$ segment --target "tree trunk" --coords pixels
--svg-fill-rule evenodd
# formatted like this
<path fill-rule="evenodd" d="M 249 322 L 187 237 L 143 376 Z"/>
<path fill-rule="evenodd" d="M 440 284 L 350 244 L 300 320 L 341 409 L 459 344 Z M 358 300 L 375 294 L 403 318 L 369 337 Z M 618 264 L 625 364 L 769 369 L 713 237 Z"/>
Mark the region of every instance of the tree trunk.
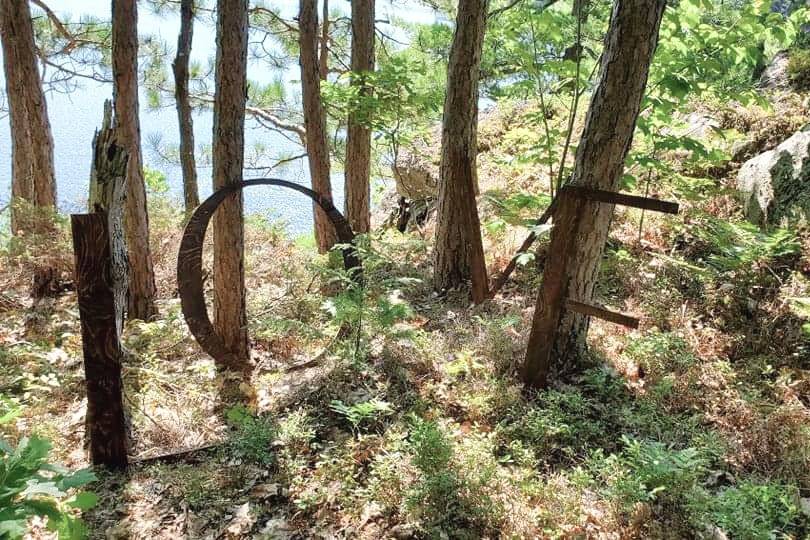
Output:
<path fill-rule="evenodd" d="M 476 199 L 477 173 L 476 167 L 477 145 L 478 81 L 487 10 L 488 0 L 459 0 L 458 12 L 448 68 L 447 93 L 444 104 L 439 192 L 434 269 L 434 288 L 438 291 L 448 290 L 471 278 L 473 302 L 483 302 L 487 292 L 487 279 Z"/>
<path fill-rule="evenodd" d="M 15 7 L 11 0 L 0 0 L 0 38 L 2 42 L 5 82 L 9 113 L 12 161 L 12 184 L 11 229 L 12 235 L 27 231 L 27 224 L 23 222 L 18 207 L 21 200 L 32 202 L 34 198 L 32 163 L 30 151 L 30 140 L 25 99 L 25 89 L 20 72 L 21 65 L 16 57 L 16 52 L 20 47 L 17 29 L 13 22 Z"/>
<path fill-rule="evenodd" d="M 175 83 L 175 94 L 180 134 L 179 150 L 182 172 L 185 210 L 187 216 L 200 204 L 199 197 L 194 149 L 194 137 L 192 111 L 189 99 L 189 65 L 193 34 L 194 16 L 194 0 L 181 0 L 181 24 L 179 33 L 176 57 L 172 65 Z"/>
<path fill-rule="evenodd" d="M 592 99 L 577 152 L 571 184 L 617 192 L 620 185 L 625 159 L 629 150 L 648 76 L 650 64 L 658 41 L 658 33 L 665 5 L 665 0 L 617 0 L 614 6 L 602 58 L 599 83 Z M 578 219 L 564 227 L 555 227 L 552 232 L 552 246 L 560 235 L 569 235 L 570 243 L 565 273 L 560 279 L 562 297 L 585 303 L 591 302 L 613 211 L 613 205 L 587 201 L 577 201 Z M 551 364 L 547 370 L 524 369 L 524 377 L 530 385 L 545 386 L 547 375 L 558 376 L 571 371 L 585 352 L 589 318 L 563 309 L 555 336 L 541 336 L 539 332 L 547 298 L 552 296 L 545 283 L 539 295 L 526 357 L 526 366 L 540 366 L 544 361 L 537 356 L 543 342 L 552 338 Z"/>
<path fill-rule="evenodd" d="M 244 152 L 244 120 L 247 91 L 248 0 L 217 0 L 216 64 L 213 133 L 213 186 L 215 190 L 228 184 L 242 182 Z M 243 198 L 240 190 L 224 202 L 214 216 L 214 326 L 227 348 L 233 353 L 231 365 L 220 365 L 221 369 L 245 375 L 250 373 L 244 276 L 244 247 Z"/>
<path fill-rule="evenodd" d="M 321 81 L 326 81 L 328 77 L 329 31 L 329 0 L 322 0 L 322 18 L 320 44 L 319 55 L 319 77 Z"/>
<path fill-rule="evenodd" d="M 130 264 L 127 314 L 129 319 L 151 320 L 156 314 L 154 299 L 156 291 L 154 274 L 149 242 L 149 224 L 141 149 L 141 138 L 139 117 L 137 5 L 135 0 L 112 0 L 112 55 L 113 89 L 116 128 L 122 143 L 129 156 L 127 172 L 127 188 L 124 218 L 125 233 Z"/>
<path fill-rule="evenodd" d="M 349 115 L 347 129 L 345 176 L 346 215 L 355 233 L 367 233 L 370 229 L 370 173 L 371 131 L 368 125 L 367 111 L 352 110 Z M 351 4 L 352 35 L 351 56 L 352 84 L 359 86 L 360 97 L 368 96 L 372 92 L 365 80 L 367 73 L 374 70 L 374 41 L 375 0 L 354 0 Z"/>
<path fill-rule="evenodd" d="M 39 74 L 34 34 L 29 5 L 26 0 L 0 0 L 0 31 L 2 39 L 6 84 L 12 128 L 12 193 L 14 197 L 22 198 L 40 207 L 56 207 L 56 192 L 52 135 L 47 110 L 47 106 Z M 12 232 L 18 231 L 18 220 L 13 216 Z"/>
<path fill-rule="evenodd" d="M 75 279 L 80 312 L 87 398 L 86 433 L 92 464 L 122 469 L 127 466 L 127 449 L 129 436 L 122 396 L 123 387 L 121 374 L 124 352 L 120 341 L 127 286 L 127 260 L 123 221 L 125 190 L 128 157 L 125 149 L 119 145 L 112 127 L 112 108 L 109 100 L 105 105 L 104 119 L 101 131 L 96 133 L 93 143 L 93 157 L 88 214 L 71 216 L 76 275 Z"/>
<path fill-rule="evenodd" d="M 317 0 L 300 0 L 299 19 L 299 39 L 302 94 L 307 154 L 313 190 L 330 201 L 332 200 L 329 153 L 326 135 L 326 120 L 320 94 L 319 62 L 318 57 L 318 27 Z M 336 242 L 336 234 L 330 221 L 321 208 L 314 204 L 314 230 L 319 252 L 324 253 L 331 249 Z"/>

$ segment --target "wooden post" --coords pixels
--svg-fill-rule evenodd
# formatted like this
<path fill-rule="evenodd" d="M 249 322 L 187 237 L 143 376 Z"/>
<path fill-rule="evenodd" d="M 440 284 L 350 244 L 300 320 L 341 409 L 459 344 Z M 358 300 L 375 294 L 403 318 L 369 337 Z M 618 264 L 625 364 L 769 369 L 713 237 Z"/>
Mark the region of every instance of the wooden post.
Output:
<path fill-rule="evenodd" d="M 117 145 L 110 103 L 106 102 L 103 126 L 94 138 L 94 155 L 90 193 L 90 206 L 92 213 L 71 215 L 72 234 L 75 259 L 75 279 L 81 323 L 87 398 L 86 431 L 92 464 L 120 469 L 127 466 L 127 444 L 129 436 L 123 403 L 121 370 L 124 353 L 120 340 L 127 285 L 127 263 L 123 229 L 123 206 L 128 155 L 123 147 Z"/>
<path fill-rule="evenodd" d="M 680 210 L 677 203 L 601 190 L 581 186 L 567 185 L 560 190 L 549 210 L 553 211 L 554 221 L 548 258 L 533 320 L 531 332 L 521 375 L 527 387 L 544 388 L 547 384 L 562 314 L 565 309 L 588 316 L 592 316 L 632 328 L 639 328 L 639 318 L 612 311 L 567 297 L 569 273 L 567 267 L 578 264 L 574 257 L 576 239 L 579 233 L 579 217 L 585 202 L 615 204 L 674 214 Z M 522 249 L 529 249 L 531 235 Z"/>
<path fill-rule="evenodd" d="M 554 213 L 554 225 L 546 268 L 533 319 L 532 328 L 522 371 L 522 378 L 528 386 L 542 387 L 546 385 L 551 363 L 552 348 L 560 318 L 565 303 L 567 284 L 565 280 L 579 218 L 580 200 L 564 189 L 558 195 L 559 202 Z"/>

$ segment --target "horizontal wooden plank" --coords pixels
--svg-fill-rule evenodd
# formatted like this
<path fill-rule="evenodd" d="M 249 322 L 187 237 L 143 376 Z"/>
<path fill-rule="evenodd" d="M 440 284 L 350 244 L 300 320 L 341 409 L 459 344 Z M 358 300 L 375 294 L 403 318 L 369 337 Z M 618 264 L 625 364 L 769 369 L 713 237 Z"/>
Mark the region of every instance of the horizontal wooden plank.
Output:
<path fill-rule="evenodd" d="M 571 185 L 563 188 L 573 196 L 584 199 L 598 202 L 622 205 L 654 211 L 672 214 L 677 214 L 679 210 L 678 203 L 650 198 L 596 189 L 582 186 L 575 186 Z"/>
<path fill-rule="evenodd" d="M 571 310 L 580 314 L 595 317 L 617 324 L 631 328 L 638 328 L 639 324 L 639 319 L 635 317 L 616 312 L 611 311 L 605 308 L 579 302 L 567 298 L 566 303 L 566 307 Z"/>

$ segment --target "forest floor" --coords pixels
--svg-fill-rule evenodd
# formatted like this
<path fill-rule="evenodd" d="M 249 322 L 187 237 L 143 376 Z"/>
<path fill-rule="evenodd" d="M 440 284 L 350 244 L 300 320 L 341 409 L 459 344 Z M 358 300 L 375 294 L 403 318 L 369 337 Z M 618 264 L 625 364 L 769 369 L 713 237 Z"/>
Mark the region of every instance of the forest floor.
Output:
<path fill-rule="evenodd" d="M 161 316 L 157 321 L 128 323 L 124 343 L 132 355 L 124 368 L 127 404 L 131 413 L 134 464 L 127 474 L 101 473 L 91 488 L 101 500 L 83 515 L 93 538 L 657 538 L 805 538 L 810 529 L 810 231 L 760 233 L 743 223 L 738 202 L 724 190 L 733 171 L 721 171 L 703 200 L 686 204 L 678 217 L 642 216 L 635 210 L 618 210 L 602 269 L 598 297 L 608 307 L 640 315 L 641 327 L 633 332 L 595 319 L 590 326 L 590 364 L 576 377 L 537 394 L 525 395 L 516 373 L 524 352 L 547 242 L 493 301 L 471 307 L 463 290 L 438 298 L 430 289 L 430 229 L 402 234 L 390 230 L 374 236 L 364 249 L 366 288 L 361 294 L 305 242 L 290 242 L 276 227 L 252 217 L 247 225 L 247 276 L 250 332 L 255 356 L 256 410 L 218 407 L 216 370 L 188 333 L 176 294 L 174 267 L 182 220 L 171 203 L 154 196 L 150 207 Z M 34 265 L 53 264 L 69 275 L 72 257 L 65 225 L 58 238 L 14 240 L 1 255 L 0 289 L 22 305 L 0 313 L 0 390 L 6 407 L 20 407 L 20 416 L 0 427 L 9 441 L 34 432 L 53 441 L 53 460 L 75 469 L 88 465 L 83 446 L 85 402 L 78 311 L 73 291 L 33 311 L 27 298 L 27 280 Z M 495 134 L 505 147 L 489 149 L 482 161 L 483 223 L 496 222 L 519 194 L 548 182 L 524 170 L 495 168 L 511 137 Z M 501 268 L 526 229 L 487 227 L 486 242 L 490 266 Z M 289 369 L 318 355 L 319 361 L 306 369 Z M 205 447 L 170 459 L 160 454 Z M 665 199 L 674 193 L 662 185 L 653 193 Z M 336 339 L 341 326 L 351 328 L 349 337 Z"/>

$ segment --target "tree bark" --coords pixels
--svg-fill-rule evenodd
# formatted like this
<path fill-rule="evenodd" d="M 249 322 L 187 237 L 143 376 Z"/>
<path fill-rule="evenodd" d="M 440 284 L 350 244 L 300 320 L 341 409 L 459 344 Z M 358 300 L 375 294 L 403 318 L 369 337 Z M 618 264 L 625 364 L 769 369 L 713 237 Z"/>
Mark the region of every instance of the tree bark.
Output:
<path fill-rule="evenodd" d="M 346 215 L 355 233 L 367 233 L 370 229 L 370 174 L 371 130 L 368 126 L 367 111 L 352 109 L 349 114 L 347 128 L 345 176 L 345 203 Z M 369 95 L 372 90 L 365 79 L 368 73 L 374 70 L 374 41 L 375 0 L 353 0 L 351 4 L 352 35 L 351 56 L 352 84 L 357 86 L 361 99 Z"/>
<path fill-rule="evenodd" d="M 215 92 L 213 116 L 213 186 L 215 190 L 232 183 L 242 182 L 244 152 L 244 120 L 247 91 L 248 0 L 217 0 L 217 13 Z M 227 198 L 214 216 L 214 267 L 213 271 L 215 328 L 231 354 L 228 365 L 219 365 L 220 369 L 246 375 L 250 372 L 244 276 L 244 246 L 243 199 L 240 191 Z"/>
<path fill-rule="evenodd" d="M 319 77 L 321 81 L 326 81 L 328 77 L 329 29 L 329 0 L 322 0 L 322 18 L 320 44 L 319 55 L 319 62 L 318 66 L 319 70 Z"/>
<path fill-rule="evenodd" d="M 331 202 L 332 198 L 329 151 L 326 135 L 326 119 L 320 94 L 319 62 L 318 55 L 318 25 L 317 0 L 300 0 L 299 9 L 299 41 L 302 94 L 307 154 L 313 190 Z M 336 242 L 336 233 L 328 217 L 321 208 L 313 204 L 314 216 L 314 230 L 319 252 L 324 253 L 330 250 Z"/>
<path fill-rule="evenodd" d="M 81 322 L 87 397 L 86 432 L 92 463 L 114 468 L 127 467 L 127 449 L 129 436 L 122 396 L 123 386 L 121 372 L 124 354 L 120 339 L 122 330 L 127 286 L 127 260 L 123 221 L 126 176 L 128 156 L 125 149 L 118 144 L 116 134 L 112 127 L 112 108 L 109 100 L 105 105 L 104 120 L 101 131 L 96 133 L 93 143 L 93 163 L 90 187 L 90 213 L 71 216 L 75 260 L 77 292 Z"/>
<path fill-rule="evenodd" d="M 194 14 L 194 0 L 181 0 L 181 24 L 179 33 L 176 57 L 172 65 L 175 83 L 175 93 L 180 135 L 179 151 L 182 171 L 185 211 L 188 216 L 200 204 L 196 168 L 192 110 L 189 99 L 189 62 L 193 36 Z"/>
<path fill-rule="evenodd" d="M 487 13 L 488 0 L 459 0 L 458 12 L 448 68 L 447 94 L 444 103 L 439 193 L 434 266 L 434 288 L 438 291 L 448 290 L 471 278 L 473 301 L 477 303 L 485 299 L 487 292 L 487 281 L 479 219 L 476 202 L 477 172 L 476 166 L 477 146 L 478 80 Z"/>
<path fill-rule="evenodd" d="M 28 230 L 17 207 L 21 200 L 32 202 L 34 198 L 32 163 L 30 149 L 30 139 L 24 93 L 25 89 L 20 72 L 21 66 L 16 57 L 16 52 L 20 46 L 16 25 L 12 24 L 14 6 L 11 0 L 0 0 L 0 38 L 2 42 L 5 82 L 9 113 L 12 161 L 12 181 L 11 232 L 15 235 Z"/>
<path fill-rule="evenodd" d="M 56 191 L 52 135 L 37 60 L 34 34 L 29 5 L 26 0 L 0 0 L 0 32 L 2 39 L 6 84 L 12 128 L 12 195 L 26 200 L 39 207 L 56 207 Z M 12 233 L 18 230 L 17 218 L 12 214 Z"/>
<path fill-rule="evenodd" d="M 129 319 L 150 320 L 157 314 L 154 301 L 156 291 L 154 274 L 149 242 L 149 221 L 146 202 L 146 193 L 142 161 L 138 87 L 138 51 L 137 12 L 136 0 L 112 0 L 112 61 L 115 120 L 121 143 L 129 155 L 127 170 L 127 189 L 124 218 L 124 224 L 130 265 L 127 314 Z"/>
<path fill-rule="evenodd" d="M 601 63 L 599 83 L 592 97 L 583 132 L 577 151 L 571 184 L 611 191 L 618 191 L 626 157 L 629 150 L 648 76 L 650 64 L 657 45 L 659 29 L 666 0 L 617 0 L 614 5 Z M 576 203 L 577 220 L 562 227 L 555 226 L 551 235 L 552 247 L 561 235 L 567 235 L 570 243 L 565 273 L 559 279 L 562 297 L 585 303 L 591 303 L 613 211 L 613 205 L 583 200 Z M 547 302 L 555 293 L 546 289 L 555 285 L 544 283 L 538 298 L 524 369 L 524 378 L 529 385 L 545 386 L 547 375 L 560 376 L 574 369 L 585 352 L 589 318 L 563 308 L 555 336 L 541 336 L 539 330 Z M 546 361 L 537 356 L 547 340 L 553 340 L 548 369 L 525 369 L 529 366 L 541 366 Z"/>

